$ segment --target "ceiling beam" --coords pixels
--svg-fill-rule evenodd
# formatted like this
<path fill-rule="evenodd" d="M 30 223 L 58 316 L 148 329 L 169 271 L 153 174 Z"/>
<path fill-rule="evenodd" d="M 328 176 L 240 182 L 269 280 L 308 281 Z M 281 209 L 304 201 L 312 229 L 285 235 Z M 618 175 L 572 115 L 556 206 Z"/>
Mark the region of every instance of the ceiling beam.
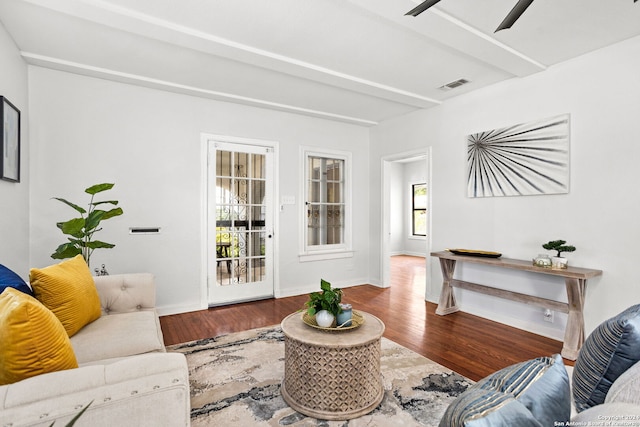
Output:
<path fill-rule="evenodd" d="M 439 100 L 335 70 L 230 40 L 205 32 L 191 28 L 101 0 L 21 0 L 29 3 L 64 14 L 160 41 L 202 52 L 227 58 L 271 70 L 280 72 L 363 94 L 419 108 L 428 108 L 441 104 Z"/>
<path fill-rule="evenodd" d="M 28 64 L 38 66 L 113 81 L 172 92 L 227 102 L 231 102 L 240 104 L 321 118 L 368 127 L 378 125 L 377 121 L 316 110 L 275 102 L 196 87 L 173 82 L 104 68 L 60 59 L 23 51 L 21 55 Z"/>

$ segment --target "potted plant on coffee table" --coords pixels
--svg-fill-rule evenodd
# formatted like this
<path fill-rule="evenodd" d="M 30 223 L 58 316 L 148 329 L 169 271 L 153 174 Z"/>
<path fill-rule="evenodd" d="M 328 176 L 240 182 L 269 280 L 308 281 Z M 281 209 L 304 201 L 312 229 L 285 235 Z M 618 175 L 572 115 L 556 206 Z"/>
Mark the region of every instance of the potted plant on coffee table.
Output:
<path fill-rule="evenodd" d="M 305 304 L 308 316 L 315 316 L 316 322 L 320 327 L 329 327 L 335 324 L 335 320 L 337 316 L 342 310 L 340 303 L 344 292 L 338 288 L 332 288 L 330 283 L 321 278 L 321 292 L 313 292 L 309 295 L 309 299 Z"/>

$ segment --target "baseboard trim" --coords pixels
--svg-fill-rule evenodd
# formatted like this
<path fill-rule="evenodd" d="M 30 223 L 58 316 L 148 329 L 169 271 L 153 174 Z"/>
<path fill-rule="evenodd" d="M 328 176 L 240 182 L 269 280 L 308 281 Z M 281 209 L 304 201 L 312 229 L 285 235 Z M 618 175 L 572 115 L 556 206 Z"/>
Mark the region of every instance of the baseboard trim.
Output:
<path fill-rule="evenodd" d="M 281 298 L 308 294 L 312 292 L 320 290 L 320 285 L 321 284 L 317 283 L 300 286 L 295 288 L 287 288 L 286 292 L 281 292 L 283 291 L 276 292 L 275 298 Z M 360 279 L 354 279 L 346 281 L 335 282 L 331 282 L 333 288 L 347 288 L 364 284 L 368 283 L 366 279 L 362 278 Z"/>
<path fill-rule="evenodd" d="M 521 319 L 506 316 L 502 316 L 494 312 L 488 312 L 484 310 L 473 307 L 460 307 L 460 311 L 499 323 L 549 338 L 560 341 L 564 341 L 564 327 L 562 330 L 549 327 Z"/>
<path fill-rule="evenodd" d="M 203 307 L 199 304 L 189 304 L 187 305 L 172 305 L 160 306 L 156 307 L 159 316 L 164 316 L 176 314 L 180 314 L 190 312 L 204 310 L 208 307 Z"/>

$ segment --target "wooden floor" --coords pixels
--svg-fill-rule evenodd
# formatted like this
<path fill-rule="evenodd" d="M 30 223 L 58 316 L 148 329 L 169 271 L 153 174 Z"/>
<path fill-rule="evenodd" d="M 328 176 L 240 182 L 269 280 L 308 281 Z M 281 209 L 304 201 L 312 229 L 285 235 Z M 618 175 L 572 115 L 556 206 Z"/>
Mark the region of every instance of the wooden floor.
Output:
<path fill-rule="evenodd" d="M 497 370 L 514 363 L 560 352 L 562 346 L 561 342 L 547 338 L 461 312 L 440 316 L 435 314 L 436 304 L 424 302 L 425 284 L 425 259 L 419 257 L 397 256 L 392 258 L 391 287 L 384 289 L 369 285 L 346 288 L 343 302 L 351 303 L 355 308 L 375 315 L 386 324 L 385 337 L 402 345 L 471 379 L 476 381 Z M 169 316 L 162 316 L 160 320 L 166 345 L 170 345 L 229 333 L 278 324 L 287 315 L 303 307 L 308 295 L 292 297 L 258 301 Z"/>

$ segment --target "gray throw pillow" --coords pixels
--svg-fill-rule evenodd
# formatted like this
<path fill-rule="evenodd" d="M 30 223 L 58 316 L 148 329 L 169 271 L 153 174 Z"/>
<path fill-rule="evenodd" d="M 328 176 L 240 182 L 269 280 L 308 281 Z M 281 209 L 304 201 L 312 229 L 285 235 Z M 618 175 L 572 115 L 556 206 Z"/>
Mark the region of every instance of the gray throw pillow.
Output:
<path fill-rule="evenodd" d="M 575 406 L 578 412 L 603 403 L 611 386 L 620 375 L 640 360 L 640 304 L 631 307 L 614 317 L 602 323 L 589 335 L 580 351 L 574 367 L 573 376 L 573 395 Z"/>
<path fill-rule="evenodd" d="M 567 422 L 570 417 L 571 408 L 569 380 L 561 355 L 551 357 L 543 357 L 512 365 L 497 372 L 478 382 L 462 394 L 449 406 L 440 422 L 440 427 L 467 427 L 538 426 L 553 425 L 557 422 Z"/>

